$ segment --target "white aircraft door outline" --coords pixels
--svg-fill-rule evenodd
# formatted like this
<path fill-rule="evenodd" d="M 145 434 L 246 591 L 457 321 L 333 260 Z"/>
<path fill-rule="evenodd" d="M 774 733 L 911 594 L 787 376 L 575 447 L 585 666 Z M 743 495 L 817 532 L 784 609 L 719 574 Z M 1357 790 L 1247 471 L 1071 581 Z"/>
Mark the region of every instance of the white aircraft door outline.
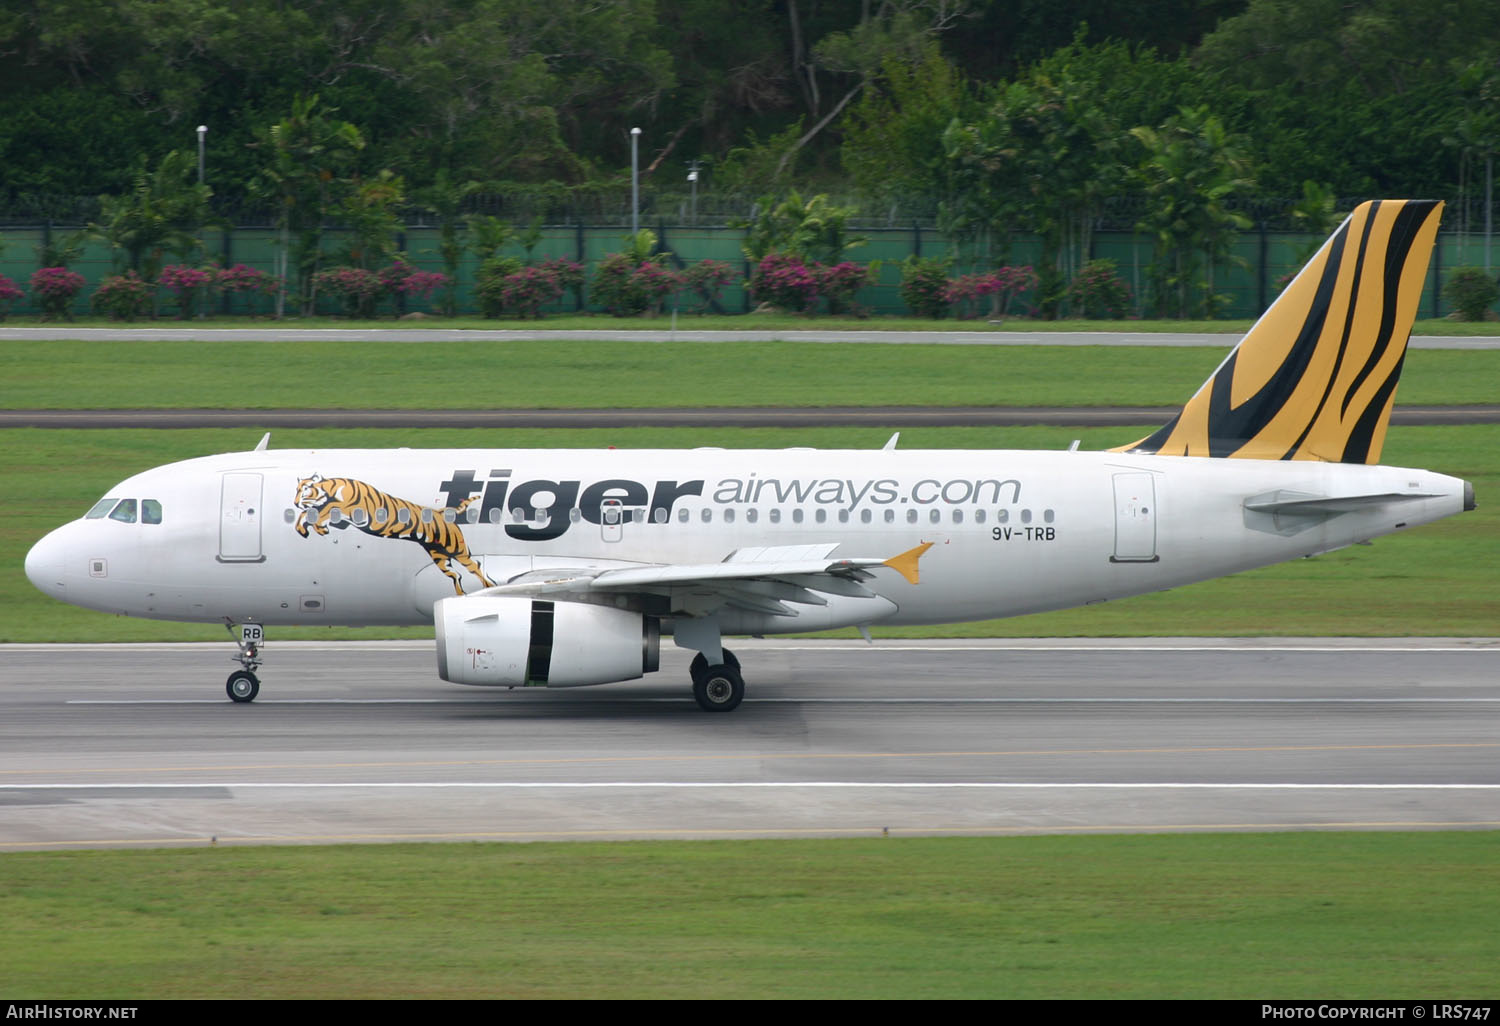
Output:
<path fill-rule="evenodd" d="M 1111 562 L 1155 562 L 1159 560 L 1156 550 L 1156 500 L 1154 474 L 1141 472 L 1115 473 L 1113 480 L 1115 507 L 1115 544 Z"/>
<path fill-rule="evenodd" d="M 263 477 L 260 473 L 228 472 L 222 476 L 219 545 L 218 561 L 223 562 L 264 562 L 261 544 L 261 528 Z"/>

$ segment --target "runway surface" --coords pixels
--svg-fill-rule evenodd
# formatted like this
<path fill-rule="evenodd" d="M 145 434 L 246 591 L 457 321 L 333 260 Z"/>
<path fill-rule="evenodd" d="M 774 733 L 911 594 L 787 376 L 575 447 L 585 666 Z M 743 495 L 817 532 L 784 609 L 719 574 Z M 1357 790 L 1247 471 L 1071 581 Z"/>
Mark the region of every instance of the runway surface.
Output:
<path fill-rule="evenodd" d="M 571 691 L 466 689 L 437 680 L 430 643 L 278 644 L 271 638 L 258 702 L 234 706 L 223 697 L 231 645 L 0 646 L 0 852 L 37 848 L 434 840 L 702 838 L 1196 830 L 1493 828 L 1500 825 L 1500 647 L 1498 639 L 878 642 L 737 641 L 748 684 L 747 701 L 729 716 L 702 713 L 688 696 L 685 652 L 663 650 L 663 672 L 641 681 Z"/>
<path fill-rule="evenodd" d="M 0 339 L 128 341 L 190 340 L 195 341 L 350 341 L 396 343 L 421 343 L 467 341 L 526 341 L 551 339 L 611 342 L 703 342 L 707 343 L 781 341 L 820 343 L 850 343 L 963 345 L 1229 347 L 1240 341 L 1240 333 L 1180 333 L 1114 332 L 984 331 L 778 330 L 774 329 L 706 330 L 637 327 L 640 322 L 603 329 L 550 329 L 543 327 L 508 329 L 470 329 L 397 327 L 383 328 L 317 328 L 271 327 L 249 322 L 242 328 L 202 328 L 191 325 L 103 328 L 50 325 L 0 328 Z M 1500 337 L 1413 336 L 1410 348 L 1475 349 L 1500 349 Z"/>

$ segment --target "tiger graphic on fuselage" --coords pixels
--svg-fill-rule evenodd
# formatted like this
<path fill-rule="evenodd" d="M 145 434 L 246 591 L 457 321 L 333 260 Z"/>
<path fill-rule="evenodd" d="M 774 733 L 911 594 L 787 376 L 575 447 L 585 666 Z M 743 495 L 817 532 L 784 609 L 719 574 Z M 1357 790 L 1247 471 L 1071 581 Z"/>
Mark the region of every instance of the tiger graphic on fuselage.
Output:
<path fill-rule="evenodd" d="M 335 510 L 341 515 L 336 527 L 352 526 L 370 535 L 387 538 L 403 538 L 420 544 L 441 572 L 451 579 L 456 593 L 464 595 L 459 572 L 451 565 L 455 561 L 472 573 L 487 587 L 494 587 L 471 554 L 461 530 L 437 511 L 384 493 L 363 482 L 347 478 L 325 478 L 315 474 L 298 482 L 295 505 L 299 512 L 293 527 L 301 536 L 307 537 L 310 530 L 326 536 Z M 477 499 L 477 495 L 463 501 L 454 512 L 460 514 Z M 359 522 L 355 521 L 355 511 L 363 512 Z"/>

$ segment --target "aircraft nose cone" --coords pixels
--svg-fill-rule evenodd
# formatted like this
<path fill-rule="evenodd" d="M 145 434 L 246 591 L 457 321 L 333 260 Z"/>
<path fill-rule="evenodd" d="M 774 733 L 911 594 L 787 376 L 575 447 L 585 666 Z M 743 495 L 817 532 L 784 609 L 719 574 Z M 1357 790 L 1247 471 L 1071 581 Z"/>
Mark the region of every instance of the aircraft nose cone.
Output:
<path fill-rule="evenodd" d="M 58 532 L 54 531 L 39 541 L 28 551 L 25 561 L 25 572 L 28 579 L 40 590 L 56 597 L 63 597 L 66 592 L 64 569 L 63 547 L 58 536 Z"/>

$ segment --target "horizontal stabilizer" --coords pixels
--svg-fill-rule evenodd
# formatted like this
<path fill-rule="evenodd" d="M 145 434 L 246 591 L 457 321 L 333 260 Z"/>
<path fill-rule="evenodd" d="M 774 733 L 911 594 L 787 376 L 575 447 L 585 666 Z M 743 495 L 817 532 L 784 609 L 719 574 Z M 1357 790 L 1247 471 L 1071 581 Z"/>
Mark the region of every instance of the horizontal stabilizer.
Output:
<path fill-rule="evenodd" d="M 1269 496 L 1256 497 L 1246 500 L 1244 508 L 1252 512 L 1286 515 L 1322 516 L 1353 512 L 1389 504 L 1440 497 L 1438 493 L 1415 492 L 1392 492 L 1342 496 L 1310 496 L 1298 493 L 1276 492 Z"/>

